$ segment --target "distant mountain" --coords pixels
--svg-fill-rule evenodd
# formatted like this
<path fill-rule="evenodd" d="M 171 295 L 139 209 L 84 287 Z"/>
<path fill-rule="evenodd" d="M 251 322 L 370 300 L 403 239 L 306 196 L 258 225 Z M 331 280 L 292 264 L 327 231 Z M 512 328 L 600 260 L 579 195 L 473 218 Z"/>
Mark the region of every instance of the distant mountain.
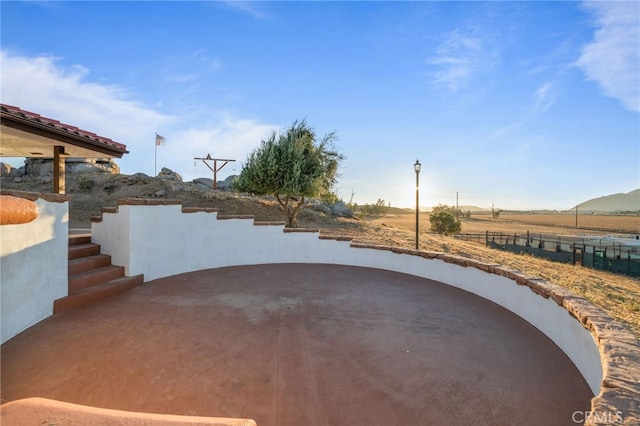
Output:
<path fill-rule="evenodd" d="M 471 205 L 459 205 L 458 207 L 461 212 L 465 212 L 469 211 L 472 213 L 479 213 L 490 212 L 490 209 L 483 208 Z M 433 209 L 433 207 L 430 207 L 422 209 L 421 207 L 421 212 L 431 212 Z M 413 212 L 416 210 L 412 209 L 410 210 Z M 451 206 L 449 207 L 454 207 L 455 209 L 455 206 Z"/>
<path fill-rule="evenodd" d="M 459 206 L 459 209 L 464 212 L 469 211 L 478 213 L 485 212 L 489 212 L 492 210 L 487 208 L 483 208 L 471 205 L 463 205 Z"/>
<path fill-rule="evenodd" d="M 640 210 L 640 189 L 638 189 L 625 194 L 619 193 L 592 199 L 576 205 L 579 211 L 607 212 L 638 211 Z"/>

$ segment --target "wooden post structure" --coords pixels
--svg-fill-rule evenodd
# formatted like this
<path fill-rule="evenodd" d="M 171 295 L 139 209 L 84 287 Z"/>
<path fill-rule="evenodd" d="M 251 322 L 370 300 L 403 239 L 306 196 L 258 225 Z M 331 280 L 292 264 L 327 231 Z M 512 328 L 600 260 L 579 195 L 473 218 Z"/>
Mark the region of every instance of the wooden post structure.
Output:
<path fill-rule="evenodd" d="M 230 162 L 234 162 L 237 160 L 227 159 L 222 159 L 212 158 L 209 153 L 206 157 L 194 157 L 194 160 L 202 160 L 205 165 L 213 172 L 213 190 L 217 190 L 217 172 L 221 170 L 224 166 Z M 218 161 L 225 162 L 218 168 Z M 213 161 L 213 168 L 210 164 L 206 161 Z"/>
<path fill-rule="evenodd" d="M 53 177 L 54 193 L 61 194 L 65 194 L 65 171 L 64 146 L 54 146 Z"/>

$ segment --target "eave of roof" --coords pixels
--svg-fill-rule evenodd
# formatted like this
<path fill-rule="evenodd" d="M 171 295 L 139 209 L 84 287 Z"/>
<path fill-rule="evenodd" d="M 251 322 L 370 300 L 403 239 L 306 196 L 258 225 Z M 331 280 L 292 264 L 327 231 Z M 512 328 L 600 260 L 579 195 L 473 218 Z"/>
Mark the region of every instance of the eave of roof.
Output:
<path fill-rule="evenodd" d="M 95 134 L 95 133 L 80 129 L 20 108 L 5 104 L 0 104 L 0 123 L 2 127 L 2 146 L 0 150 L 0 156 L 31 156 L 24 153 L 23 145 L 33 143 L 39 146 L 49 146 L 62 145 L 66 147 L 65 151 L 69 156 L 86 157 L 115 157 L 120 158 L 128 152 L 125 145 Z"/>

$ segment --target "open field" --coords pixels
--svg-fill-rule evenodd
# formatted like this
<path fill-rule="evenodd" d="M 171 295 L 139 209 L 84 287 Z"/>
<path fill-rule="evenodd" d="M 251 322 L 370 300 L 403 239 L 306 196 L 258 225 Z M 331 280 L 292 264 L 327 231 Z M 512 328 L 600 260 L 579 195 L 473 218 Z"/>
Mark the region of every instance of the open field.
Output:
<path fill-rule="evenodd" d="M 577 220 L 578 225 L 577 229 L 586 231 L 593 230 L 611 233 L 625 233 L 640 234 L 640 216 L 604 215 L 580 215 L 579 213 Z M 504 221 L 513 223 L 532 224 L 548 226 L 556 229 L 557 234 L 557 228 L 565 228 L 576 230 L 576 219 L 575 215 L 567 214 L 511 214 L 509 215 L 501 215 L 498 221 Z M 491 217 L 486 217 L 487 221 L 493 221 Z M 478 218 L 485 219 L 480 216 Z"/>
<path fill-rule="evenodd" d="M 604 236 L 612 234 L 621 234 L 636 235 L 640 234 L 640 216 L 596 215 L 586 215 L 578 217 L 578 228 L 575 227 L 575 216 L 564 214 L 514 214 L 510 215 L 501 215 L 499 219 L 494 219 L 489 215 L 472 215 L 471 219 L 462 219 L 462 233 L 483 233 L 487 231 L 510 233 L 522 233 L 528 231 L 535 233 L 567 235 L 599 235 Z M 402 229 L 415 231 L 415 214 L 396 214 L 372 219 L 372 223 L 381 223 Z M 426 231 L 429 227 L 429 213 L 420 213 L 420 227 Z"/>
<path fill-rule="evenodd" d="M 628 326 L 636 336 L 640 337 L 640 279 L 592 269 L 540 259 L 524 254 L 516 254 L 492 249 L 482 244 L 431 234 L 429 230 L 428 214 L 421 214 L 420 249 L 448 253 L 504 265 L 518 270 L 526 274 L 542 278 L 569 289 L 591 301 L 603 309 L 610 315 Z M 355 241 L 411 248 L 415 247 L 415 216 L 411 214 L 372 218 L 359 221 L 342 221 L 329 228 L 322 227 L 321 232 L 326 234 L 351 236 Z M 511 221 L 505 218 L 494 220 L 486 217 L 462 222 L 462 232 L 471 233 L 483 233 L 487 230 L 510 233 L 525 232 L 528 228 L 531 232 L 552 233 L 567 235 L 607 235 L 616 232 L 606 231 L 595 232 L 591 229 L 577 228 L 565 228 L 540 224 L 534 226 Z M 616 226 L 620 226 L 618 222 L 611 222 Z M 638 224 L 639 218 L 632 217 Z"/>

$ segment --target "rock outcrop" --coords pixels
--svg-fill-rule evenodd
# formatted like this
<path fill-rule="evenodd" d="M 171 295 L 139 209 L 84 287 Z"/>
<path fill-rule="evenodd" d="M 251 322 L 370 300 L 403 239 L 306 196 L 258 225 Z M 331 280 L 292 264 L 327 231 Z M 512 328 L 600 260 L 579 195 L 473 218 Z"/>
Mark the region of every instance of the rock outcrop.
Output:
<path fill-rule="evenodd" d="M 53 159 L 49 158 L 26 158 L 23 166 L 17 168 L 5 163 L 0 163 L 0 176 L 17 178 L 22 177 L 29 177 L 38 181 L 50 181 L 53 174 Z M 111 158 L 65 158 L 65 173 L 69 175 L 77 173 L 89 172 L 87 173 L 103 172 L 113 174 L 120 174 L 120 167 Z"/>
<path fill-rule="evenodd" d="M 144 173 L 139 172 L 129 176 L 128 177 L 126 181 L 127 185 L 144 184 L 150 182 L 151 178 L 147 175 Z"/>
<path fill-rule="evenodd" d="M 213 180 L 209 178 L 197 178 L 192 181 L 195 183 L 201 185 L 210 189 L 214 188 L 213 187 Z"/>
<path fill-rule="evenodd" d="M 332 204 L 330 208 L 332 215 L 339 217 L 353 218 L 354 216 L 353 211 L 347 207 L 345 203 L 341 201 L 338 201 L 333 204 Z"/>
<path fill-rule="evenodd" d="M 178 182 L 183 182 L 182 176 L 176 172 L 168 168 L 165 167 L 164 166 L 158 174 L 157 177 L 164 179 L 173 181 Z"/>

